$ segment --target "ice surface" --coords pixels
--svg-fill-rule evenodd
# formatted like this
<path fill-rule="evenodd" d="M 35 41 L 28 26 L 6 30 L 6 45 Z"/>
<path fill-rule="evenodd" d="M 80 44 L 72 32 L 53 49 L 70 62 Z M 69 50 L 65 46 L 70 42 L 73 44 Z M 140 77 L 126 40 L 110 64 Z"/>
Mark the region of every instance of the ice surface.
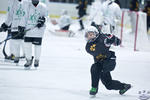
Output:
<path fill-rule="evenodd" d="M 122 81 L 120 82 L 131 83 L 134 87 L 123 96 L 119 95 L 118 91 L 108 90 L 100 83 L 99 88 L 99 92 L 96 98 L 90 98 L 89 94 L 90 84 L 91 84 L 90 77 L 90 67 L 93 62 L 93 58 L 88 54 L 86 52 L 84 48 L 86 42 L 82 33 L 78 33 L 75 37 L 71 38 L 65 37 L 60 37 L 53 35 L 47 30 L 46 30 L 43 41 L 40 65 L 38 71 L 33 68 L 30 70 L 24 70 L 23 65 L 25 61 L 21 61 L 20 66 L 16 66 L 9 64 L 5 65 L 0 63 L 0 100 L 88 100 L 92 99 L 97 100 L 139 100 L 138 97 L 139 96 L 138 91 L 145 90 L 150 90 L 150 52 L 134 52 L 128 48 L 113 47 L 112 50 L 116 51 L 117 59 L 117 65 L 115 69 L 112 73 L 113 80 L 114 79 Z M 1 23 L 4 21 L 3 16 L 0 16 Z M 0 40 L 3 40 L 3 37 L 0 33 Z M 1 44 L 0 47 L 1 49 Z"/>

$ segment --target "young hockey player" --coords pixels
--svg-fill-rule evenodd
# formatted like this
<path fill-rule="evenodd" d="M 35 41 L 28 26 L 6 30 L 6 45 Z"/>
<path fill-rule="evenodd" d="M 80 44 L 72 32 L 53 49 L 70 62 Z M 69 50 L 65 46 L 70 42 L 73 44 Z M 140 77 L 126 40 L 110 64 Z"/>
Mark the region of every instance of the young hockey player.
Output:
<path fill-rule="evenodd" d="M 2 26 L 5 30 L 5 27 L 7 30 L 8 26 L 11 26 L 11 33 L 12 39 L 10 44 L 10 48 L 12 48 L 12 51 L 15 57 L 14 60 L 15 63 L 18 63 L 19 62 L 20 52 L 20 46 L 22 45 L 24 33 L 23 32 L 25 28 L 21 26 L 23 25 L 20 23 L 21 19 L 25 16 L 26 12 L 26 8 L 28 7 L 25 6 L 27 2 L 23 0 L 13 0 L 13 3 L 11 0 L 11 4 L 12 2 L 10 9 L 9 7 L 9 11 L 8 15 L 7 20 L 6 22 L 2 24 Z"/>
<path fill-rule="evenodd" d="M 26 32 L 24 39 L 25 45 L 25 51 L 26 61 L 27 61 L 24 66 L 25 68 L 29 69 L 31 67 L 32 63 L 32 44 L 34 44 L 34 54 L 35 52 L 34 56 L 35 60 L 34 61 L 34 67 L 38 68 L 37 67 L 39 66 L 39 62 L 41 53 L 41 49 L 42 39 L 45 29 L 45 24 L 47 13 L 46 5 L 40 2 L 38 1 L 40 0 L 32 0 L 29 4 L 28 10 L 28 14 L 25 19 L 21 22 L 25 22 L 26 23 L 25 27 L 27 28 L 25 29 L 31 29 L 30 31 Z"/>
<path fill-rule="evenodd" d="M 93 26 L 91 26 L 85 30 L 85 37 L 87 41 L 86 48 L 87 53 L 88 53 L 94 57 L 94 64 L 92 64 L 91 69 L 91 75 L 92 87 L 89 93 L 91 94 L 89 95 L 95 96 L 97 94 L 98 90 L 98 88 L 99 80 L 103 81 L 102 82 L 108 90 L 119 90 L 119 94 L 122 95 L 128 90 L 131 88 L 131 85 L 129 84 L 122 83 L 116 80 L 113 80 L 110 72 L 113 71 L 116 65 L 116 59 L 115 52 L 109 50 L 110 46 L 113 45 L 117 46 L 120 45 L 121 41 L 120 39 L 115 36 L 110 34 L 106 34 L 100 33 L 101 30 L 99 28 L 99 31 Z"/>

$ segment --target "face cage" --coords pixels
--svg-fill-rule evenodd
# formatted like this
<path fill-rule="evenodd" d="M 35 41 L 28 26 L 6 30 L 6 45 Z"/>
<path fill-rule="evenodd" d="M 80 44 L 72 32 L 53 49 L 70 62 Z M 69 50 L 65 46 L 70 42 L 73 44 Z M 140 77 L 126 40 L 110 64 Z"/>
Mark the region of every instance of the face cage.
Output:
<path fill-rule="evenodd" d="M 98 36 L 97 32 L 93 31 L 95 32 L 92 31 L 88 31 L 87 33 L 86 31 L 85 38 L 88 43 L 92 42 L 96 40 Z M 88 34 L 91 32 L 96 36 L 94 38 L 88 39 Z"/>

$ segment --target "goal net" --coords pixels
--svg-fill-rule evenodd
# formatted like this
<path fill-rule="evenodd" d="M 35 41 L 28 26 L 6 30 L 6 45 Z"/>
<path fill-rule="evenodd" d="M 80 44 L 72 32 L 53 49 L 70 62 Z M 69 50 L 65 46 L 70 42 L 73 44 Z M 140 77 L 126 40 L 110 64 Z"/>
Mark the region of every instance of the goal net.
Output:
<path fill-rule="evenodd" d="M 122 16 L 121 21 L 120 30 L 118 30 L 118 34 L 120 38 L 122 41 L 121 47 L 128 47 L 133 48 L 134 51 L 144 51 L 142 50 L 146 51 L 150 50 L 150 43 L 148 39 L 147 28 L 147 17 L 146 13 L 140 12 L 132 12 L 128 10 L 122 10 Z"/>

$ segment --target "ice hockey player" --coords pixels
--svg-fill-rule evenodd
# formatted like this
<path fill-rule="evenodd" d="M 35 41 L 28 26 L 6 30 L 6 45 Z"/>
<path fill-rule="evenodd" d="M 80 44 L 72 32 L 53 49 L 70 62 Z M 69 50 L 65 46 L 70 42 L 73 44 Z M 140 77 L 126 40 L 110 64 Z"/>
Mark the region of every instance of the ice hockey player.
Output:
<path fill-rule="evenodd" d="M 102 9 L 103 18 L 103 22 L 104 26 L 107 25 L 105 26 L 109 25 L 110 30 L 108 31 L 106 28 L 106 33 L 110 32 L 111 33 L 116 33 L 117 29 L 116 30 L 118 21 L 122 20 L 121 19 L 121 10 L 118 4 L 113 1 L 115 0 L 104 0 L 106 1 L 103 0 L 102 7 L 101 11 Z"/>
<path fill-rule="evenodd" d="M 122 83 L 116 80 L 113 80 L 110 72 L 113 71 L 116 65 L 116 59 L 115 52 L 109 50 L 112 44 L 113 45 L 117 46 L 120 45 L 121 41 L 120 39 L 115 36 L 111 34 L 105 34 L 98 32 L 102 30 L 99 29 L 99 31 L 93 26 L 91 26 L 85 30 L 85 37 L 87 41 L 86 48 L 87 53 L 88 53 L 94 57 L 94 64 L 92 64 L 91 69 L 91 75 L 92 87 L 89 93 L 90 93 L 91 96 L 95 96 L 97 94 L 98 90 L 99 80 L 101 80 L 103 84 L 109 90 L 119 90 L 119 94 L 122 95 L 128 90 L 131 88 L 131 85 L 129 84 Z"/>
<path fill-rule="evenodd" d="M 65 9 L 64 8 L 61 12 L 61 15 L 59 19 L 57 20 L 59 21 L 53 20 L 55 19 L 51 20 L 51 21 L 53 25 L 58 25 L 60 28 L 60 30 L 69 30 L 69 28 L 72 22 L 71 18 L 72 17 L 68 15 L 68 11 Z"/>
<path fill-rule="evenodd" d="M 9 29 L 11 25 L 10 20 L 11 16 L 10 18 L 11 14 L 10 16 L 11 12 L 9 11 L 11 11 L 13 3 L 11 3 L 15 1 L 13 0 L 8 0 L 8 9 L 7 7 L 8 11 L 7 9 L 7 15 L 5 21 L 1 26 L 1 31 L 5 31 L 3 32 L 9 31 L 8 32 L 8 35 L 11 36 L 10 30 L 8 31 L 8 27 Z M 13 53 L 13 43 L 10 39 L 9 41 L 10 47 L 9 45 L 10 52 L 10 56 L 4 55 L 5 56 L 5 60 L 6 59 L 14 60 L 15 57 Z M 5 43 L 5 45 L 6 45 L 6 44 Z"/>
<path fill-rule="evenodd" d="M 82 19 L 85 14 L 86 16 L 87 4 L 88 3 L 87 0 L 79 0 L 79 5 L 75 8 L 78 9 L 78 13 L 80 21 L 79 21 L 81 29 L 80 27 L 80 31 L 81 30 L 85 29 L 84 28 L 83 20 Z"/>
<path fill-rule="evenodd" d="M 150 0 L 148 0 L 146 6 L 144 8 L 143 12 L 147 13 L 147 33 L 150 27 Z"/>
<path fill-rule="evenodd" d="M 11 26 L 11 32 L 12 38 L 10 46 L 12 49 L 12 51 L 15 57 L 14 60 L 15 63 L 18 63 L 19 61 L 20 53 L 20 49 L 21 45 L 24 45 L 22 44 L 23 40 L 24 34 L 23 32 L 25 28 L 24 28 L 20 22 L 23 17 L 24 17 L 26 13 L 25 14 L 26 10 L 25 12 L 26 8 L 25 3 L 27 3 L 26 1 L 22 0 L 13 0 L 13 3 L 11 0 L 11 4 L 12 3 L 10 8 L 9 11 L 7 19 L 7 23 L 3 23 L 2 26 L 5 30 L 6 27 L 6 30 L 8 26 Z M 24 48 L 23 49 L 24 51 Z"/>
<path fill-rule="evenodd" d="M 31 67 L 32 63 L 32 43 L 34 46 L 34 59 L 35 57 L 34 63 L 34 67 L 38 68 L 37 67 L 39 66 L 39 62 L 41 53 L 41 49 L 42 39 L 45 29 L 46 26 L 45 23 L 47 15 L 47 10 L 46 5 L 40 2 L 38 1 L 40 0 L 33 0 L 29 3 L 28 12 L 27 10 L 28 14 L 27 17 L 21 21 L 26 23 L 25 27 L 27 28 L 25 29 L 33 29 L 31 30 L 26 32 L 25 36 L 24 37 L 25 47 L 25 51 L 26 61 L 27 61 L 24 66 L 26 68 L 24 69 L 29 69 Z"/>
<path fill-rule="evenodd" d="M 88 18 L 89 24 L 88 22 L 89 26 L 92 22 L 96 22 L 95 23 L 100 25 L 101 24 L 103 19 L 101 9 L 102 5 L 102 1 L 100 0 L 95 0 L 92 4 L 90 9 Z"/>
<path fill-rule="evenodd" d="M 139 1 L 137 0 L 131 0 L 129 7 L 130 11 L 129 15 L 130 17 L 131 24 L 132 30 L 131 34 L 134 34 L 136 29 L 136 16 L 137 18 L 136 13 L 137 12 L 139 11 Z"/>
<path fill-rule="evenodd" d="M 63 9 L 62 12 L 62 14 L 58 22 L 59 27 L 60 25 L 61 30 L 69 30 L 69 28 L 71 24 L 71 18 L 68 14 L 68 11 L 65 9 Z"/>

